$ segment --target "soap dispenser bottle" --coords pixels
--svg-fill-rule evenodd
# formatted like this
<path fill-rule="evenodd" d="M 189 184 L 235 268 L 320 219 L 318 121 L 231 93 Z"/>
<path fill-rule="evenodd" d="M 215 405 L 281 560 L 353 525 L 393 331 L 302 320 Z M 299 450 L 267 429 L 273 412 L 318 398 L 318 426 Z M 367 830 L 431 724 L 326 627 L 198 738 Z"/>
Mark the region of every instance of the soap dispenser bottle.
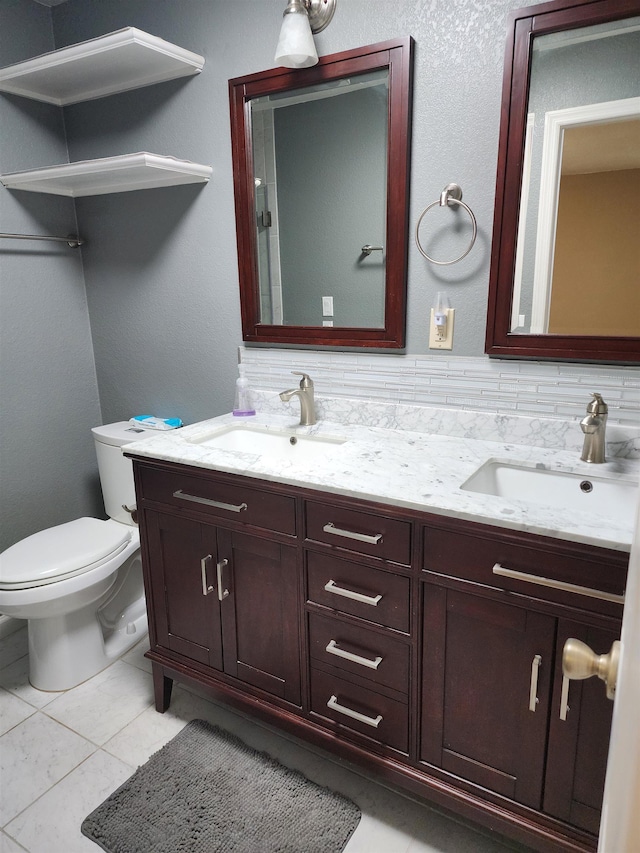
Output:
<path fill-rule="evenodd" d="M 256 414 L 252 404 L 250 387 L 249 382 L 245 374 L 245 365 L 240 363 L 238 366 L 239 375 L 236 381 L 234 406 L 233 409 L 233 415 L 239 417 L 251 416 Z"/>

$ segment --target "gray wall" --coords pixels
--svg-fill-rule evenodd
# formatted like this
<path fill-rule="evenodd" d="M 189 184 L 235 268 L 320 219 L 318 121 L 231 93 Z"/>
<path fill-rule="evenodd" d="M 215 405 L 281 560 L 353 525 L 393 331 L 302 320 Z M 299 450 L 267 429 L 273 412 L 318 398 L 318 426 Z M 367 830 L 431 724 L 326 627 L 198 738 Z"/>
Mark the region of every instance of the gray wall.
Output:
<path fill-rule="evenodd" d="M 227 80 L 271 67 L 285 0 L 70 0 L 49 10 L 29 0 L 0 0 L 0 63 L 7 64 L 132 24 L 206 56 L 202 75 L 66 108 L 62 111 L 20 99 L 0 95 L 3 172 L 66 161 L 65 126 L 70 161 L 145 150 L 211 164 L 214 170 L 209 185 L 130 193 L 79 200 L 75 205 L 80 230 L 88 242 L 82 256 L 102 418 L 105 422 L 143 412 L 181 416 L 187 423 L 227 411 L 232 407 L 237 345 L 241 343 Z M 411 34 L 416 41 L 411 200 L 411 224 L 450 180 L 460 183 L 479 224 L 478 242 L 468 258 L 453 267 L 436 268 L 419 255 L 409 234 L 408 352 L 427 352 L 427 318 L 437 290 L 447 291 L 456 310 L 455 355 L 482 355 L 483 349 L 506 13 L 523 0 L 339 0 L 334 21 L 316 40 L 320 55 Z M 92 511 L 93 450 L 88 429 L 100 417 L 79 256 L 62 249 L 31 249 L 1 254 L 6 323 L 2 368 L 3 448 L 3 502 L 9 503 L 6 538 L 17 539 L 27 531 Z M 74 225 L 71 202 L 0 189 L 2 230 L 62 233 Z M 448 243 L 449 227 L 438 241 L 438 257 L 457 252 L 469 237 L 464 230 Z"/>
<path fill-rule="evenodd" d="M 80 252 L 59 244 L 0 240 L 0 550 L 35 531 L 82 515 L 102 512 L 90 427 L 101 422 L 92 344 Z M 16 97 L 4 96 L 0 98 L 0 174 L 67 161 L 67 154 L 62 113 L 57 108 Z M 0 7 L 0 65 L 8 65 L 54 48 L 49 10 L 28 0 L 2 0 Z M 72 200 L 1 190 L 0 195 L 0 232 L 64 235 L 77 230 Z"/>
<path fill-rule="evenodd" d="M 71 160 L 144 150 L 170 154 L 214 165 L 213 177 L 207 186 L 142 192 L 80 200 L 77 214 L 90 244 L 83 256 L 103 414 L 107 420 L 142 410 L 194 420 L 227 411 L 232 406 L 237 344 L 241 341 L 229 124 L 227 79 L 271 67 L 283 8 L 282 0 L 71 0 L 51 10 L 58 47 L 132 24 L 206 56 L 205 70 L 197 77 L 69 107 L 65 113 Z M 519 3 L 493 0 L 417 4 L 411 0 L 339 0 L 333 23 L 316 38 L 320 54 L 410 34 L 417 40 L 412 170 L 412 223 L 450 180 L 459 182 L 479 221 L 480 233 L 475 251 L 463 262 L 449 268 L 435 268 L 410 245 L 408 351 L 427 352 L 427 315 L 437 290 L 448 290 L 456 313 L 455 355 L 481 355 L 483 347 L 506 11 Z M 438 246 L 441 253 L 457 250 L 469 235 L 462 233 L 455 244 Z"/>

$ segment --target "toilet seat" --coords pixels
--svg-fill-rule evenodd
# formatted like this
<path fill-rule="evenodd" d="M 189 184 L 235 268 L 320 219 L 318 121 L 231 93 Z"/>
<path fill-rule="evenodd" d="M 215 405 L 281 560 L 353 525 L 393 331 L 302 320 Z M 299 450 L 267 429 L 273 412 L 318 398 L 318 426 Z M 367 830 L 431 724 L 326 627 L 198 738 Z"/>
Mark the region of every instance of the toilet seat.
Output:
<path fill-rule="evenodd" d="M 35 533 L 10 547 L 0 557 L 0 589 L 23 589 L 55 583 L 89 571 L 112 559 L 125 549 L 131 538 L 131 529 L 116 522 L 85 517 Z"/>

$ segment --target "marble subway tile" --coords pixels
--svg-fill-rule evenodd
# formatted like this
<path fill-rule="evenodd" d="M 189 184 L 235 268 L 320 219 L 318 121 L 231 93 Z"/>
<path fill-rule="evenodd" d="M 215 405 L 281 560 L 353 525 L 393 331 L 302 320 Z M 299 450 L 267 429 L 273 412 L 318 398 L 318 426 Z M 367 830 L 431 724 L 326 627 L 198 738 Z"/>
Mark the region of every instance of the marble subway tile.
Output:
<path fill-rule="evenodd" d="M 458 422 L 466 412 L 472 412 L 484 420 L 482 426 L 476 425 L 484 439 L 491 440 L 506 438 L 503 418 L 513 416 L 520 418 L 516 440 L 542 447 L 556 446 L 558 450 L 572 450 L 579 446 L 582 437 L 576 435 L 576 423 L 583 415 L 589 398 L 587 390 L 598 385 L 609 405 L 609 435 L 614 426 L 624 426 L 627 431 L 622 442 L 619 437 L 612 444 L 613 452 L 636 458 L 640 453 L 640 394 L 638 403 L 623 382 L 635 382 L 629 368 L 600 369 L 595 364 L 561 374 L 557 365 L 533 363 L 507 365 L 480 359 L 445 359 L 438 357 L 379 356 L 331 353 L 332 362 L 325 361 L 315 367 L 306 366 L 303 359 L 295 365 L 317 377 L 316 398 L 319 418 L 353 424 L 393 427 L 399 429 L 414 429 L 424 418 L 423 411 L 444 408 L 452 411 L 439 423 L 438 434 L 465 435 L 465 428 Z M 251 352 L 247 357 L 251 366 L 249 373 L 260 412 L 277 414 L 283 411 L 281 400 L 266 389 L 280 390 L 280 379 L 269 374 L 272 355 L 262 356 Z M 279 353 L 283 368 L 292 366 L 290 352 Z M 546 436 L 539 428 L 539 416 L 548 415 Z M 531 420 L 530 429 L 522 429 L 523 420 Z M 391 411 L 394 406 L 404 406 L 401 413 Z M 405 408 L 408 403 L 415 403 L 415 412 Z M 295 406 L 286 410 L 296 417 Z M 550 444 L 549 436 L 559 443 Z M 560 429 L 553 421 L 564 424 Z"/>

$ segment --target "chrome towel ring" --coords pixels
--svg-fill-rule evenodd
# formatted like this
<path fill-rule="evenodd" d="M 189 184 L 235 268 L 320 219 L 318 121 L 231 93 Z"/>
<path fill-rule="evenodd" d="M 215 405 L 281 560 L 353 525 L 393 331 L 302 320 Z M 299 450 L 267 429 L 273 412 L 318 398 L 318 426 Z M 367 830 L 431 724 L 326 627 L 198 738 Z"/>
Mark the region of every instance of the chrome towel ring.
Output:
<path fill-rule="evenodd" d="M 453 264 L 461 260 L 469 254 L 475 242 L 477 234 L 477 224 L 476 219 L 471 209 L 462 200 L 462 191 L 459 185 L 450 182 L 443 190 L 439 199 L 427 206 L 418 219 L 415 231 L 415 239 L 417 247 L 421 254 L 429 261 L 435 264 L 444 266 Z M 436 206 L 444 207 L 452 204 L 456 204 L 464 208 L 468 213 L 471 220 L 473 231 L 470 243 L 465 252 L 455 259 L 447 261 L 440 261 L 431 257 L 426 253 L 421 245 L 419 238 L 419 228 L 426 213 L 432 208 Z"/>

